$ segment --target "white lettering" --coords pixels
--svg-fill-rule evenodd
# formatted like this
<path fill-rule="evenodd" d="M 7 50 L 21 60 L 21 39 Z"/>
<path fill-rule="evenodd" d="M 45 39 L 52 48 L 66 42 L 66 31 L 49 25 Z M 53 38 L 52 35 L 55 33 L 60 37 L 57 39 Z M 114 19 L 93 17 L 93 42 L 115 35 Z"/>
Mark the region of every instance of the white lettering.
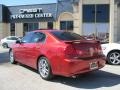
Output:
<path fill-rule="evenodd" d="M 17 14 L 15 15 L 11 15 L 11 19 L 17 19 L 30 18 L 34 18 L 34 14 Z"/>
<path fill-rule="evenodd" d="M 31 9 L 21 9 L 20 8 L 19 13 L 23 14 L 21 13 L 31 13 L 42 12 L 42 8 L 33 8 Z"/>

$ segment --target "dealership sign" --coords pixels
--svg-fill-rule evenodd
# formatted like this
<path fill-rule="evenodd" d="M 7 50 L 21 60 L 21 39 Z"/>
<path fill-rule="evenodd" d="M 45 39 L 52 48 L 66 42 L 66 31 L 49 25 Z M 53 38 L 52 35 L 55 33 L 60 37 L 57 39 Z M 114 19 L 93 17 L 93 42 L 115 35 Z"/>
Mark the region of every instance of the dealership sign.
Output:
<path fill-rule="evenodd" d="M 53 13 L 44 13 L 42 8 L 33 8 L 29 9 L 21 9 L 19 10 L 19 14 L 14 14 L 10 16 L 12 20 L 13 19 L 24 19 L 37 18 L 48 18 L 53 17 L 52 14 Z"/>

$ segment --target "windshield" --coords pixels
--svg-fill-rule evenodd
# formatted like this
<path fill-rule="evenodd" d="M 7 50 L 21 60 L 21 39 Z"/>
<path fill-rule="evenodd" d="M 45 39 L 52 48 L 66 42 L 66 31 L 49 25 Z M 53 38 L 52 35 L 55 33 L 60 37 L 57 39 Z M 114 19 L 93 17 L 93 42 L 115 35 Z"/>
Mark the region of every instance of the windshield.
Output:
<path fill-rule="evenodd" d="M 78 34 L 72 32 L 68 32 L 64 31 L 66 32 L 62 31 L 64 32 L 60 31 L 55 31 L 51 32 L 51 33 L 60 40 L 64 40 L 68 41 L 75 40 L 83 40 L 84 38 Z"/>

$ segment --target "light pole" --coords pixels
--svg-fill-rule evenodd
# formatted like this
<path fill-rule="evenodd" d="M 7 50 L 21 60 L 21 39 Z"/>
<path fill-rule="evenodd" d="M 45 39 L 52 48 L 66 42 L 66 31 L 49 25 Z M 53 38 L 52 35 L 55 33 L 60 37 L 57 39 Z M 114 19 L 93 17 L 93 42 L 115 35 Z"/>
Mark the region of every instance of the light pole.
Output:
<path fill-rule="evenodd" d="M 95 5 L 95 39 L 97 39 L 97 33 L 98 35 L 97 26 L 97 5 Z"/>

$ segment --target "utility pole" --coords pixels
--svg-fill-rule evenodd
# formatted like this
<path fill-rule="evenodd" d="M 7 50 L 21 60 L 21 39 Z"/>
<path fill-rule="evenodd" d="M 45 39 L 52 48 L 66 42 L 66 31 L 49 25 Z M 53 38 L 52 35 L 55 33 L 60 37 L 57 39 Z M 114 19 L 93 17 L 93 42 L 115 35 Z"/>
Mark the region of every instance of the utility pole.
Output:
<path fill-rule="evenodd" d="M 97 29 L 97 5 L 95 5 L 95 39 L 97 39 L 98 32 Z"/>

